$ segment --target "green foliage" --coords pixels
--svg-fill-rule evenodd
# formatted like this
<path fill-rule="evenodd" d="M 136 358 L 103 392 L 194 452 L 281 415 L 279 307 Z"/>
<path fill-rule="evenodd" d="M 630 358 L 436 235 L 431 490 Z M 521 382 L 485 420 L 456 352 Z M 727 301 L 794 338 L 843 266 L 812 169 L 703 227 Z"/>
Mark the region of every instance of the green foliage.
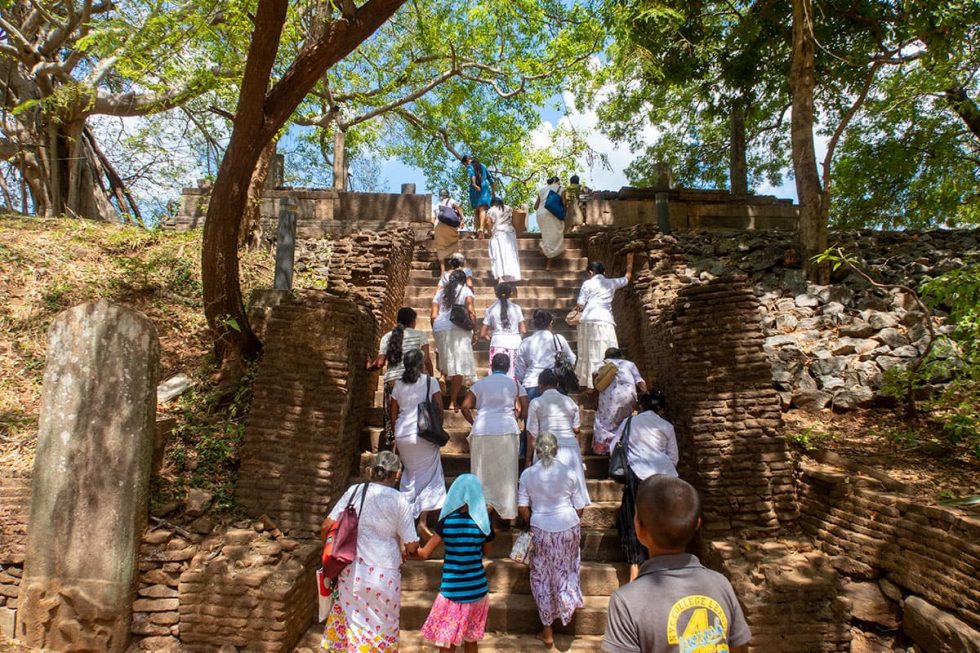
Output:
<path fill-rule="evenodd" d="M 805 452 L 811 452 L 823 448 L 826 444 L 834 439 L 833 434 L 811 427 L 804 429 L 790 437 L 790 441 Z"/>
<path fill-rule="evenodd" d="M 300 110 L 300 123 L 321 125 L 303 147 L 307 161 L 333 158 L 332 134 L 338 118 L 347 128 L 347 148 L 356 187 L 369 187 L 377 179 L 373 165 L 358 169 L 358 161 L 394 158 L 422 169 L 431 188 L 466 189 L 464 171 L 455 154 L 475 154 L 503 181 L 502 192 L 512 204 L 524 202 L 547 175 L 566 172 L 585 147 L 584 139 L 558 133 L 553 146 L 538 151 L 531 143 L 532 133 L 540 124 L 540 108 L 565 89 L 569 78 L 584 71 L 588 56 L 600 49 L 603 31 L 588 2 L 571 4 L 557 0 L 518 0 L 498 4 L 471 0 L 440 0 L 426 3 L 406 3 L 396 15 L 351 56 L 334 66 Z"/>

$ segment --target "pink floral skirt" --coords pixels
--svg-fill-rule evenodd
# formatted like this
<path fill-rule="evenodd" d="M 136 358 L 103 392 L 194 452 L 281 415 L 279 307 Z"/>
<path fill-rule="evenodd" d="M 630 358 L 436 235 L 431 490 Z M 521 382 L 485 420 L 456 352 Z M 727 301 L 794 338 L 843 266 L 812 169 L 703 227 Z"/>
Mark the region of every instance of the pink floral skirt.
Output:
<path fill-rule="evenodd" d="M 515 365 L 517 350 L 505 348 L 490 346 L 488 361 L 492 364 L 493 357 L 499 353 L 506 354 L 510 360 L 510 366 L 508 370 L 507 375 L 514 379 L 515 373 Z M 492 368 L 488 362 L 488 368 L 492 373 Z"/>
<path fill-rule="evenodd" d="M 465 642 L 477 642 L 484 638 L 490 598 L 486 596 L 476 602 L 468 603 L 457 603 L 445 598 L 440 592 L 435 599 L 429 615 L 421 629 L 421 634 L 423 638 L 434 643 L 438 648 L 453 648 Z"/>

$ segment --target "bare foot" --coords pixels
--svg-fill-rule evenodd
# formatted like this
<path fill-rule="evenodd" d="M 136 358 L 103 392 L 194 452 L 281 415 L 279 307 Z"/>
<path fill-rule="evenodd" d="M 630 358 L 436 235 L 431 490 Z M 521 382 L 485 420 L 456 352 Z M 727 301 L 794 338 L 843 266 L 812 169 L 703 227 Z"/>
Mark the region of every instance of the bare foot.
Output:
<path fill-rule="evenodd" d="M 543 643 L 544 643 L 547 648 L 552 648 L 554 645 L 553 636 L 547 635 L 543 631 L 534 636 Z"/>

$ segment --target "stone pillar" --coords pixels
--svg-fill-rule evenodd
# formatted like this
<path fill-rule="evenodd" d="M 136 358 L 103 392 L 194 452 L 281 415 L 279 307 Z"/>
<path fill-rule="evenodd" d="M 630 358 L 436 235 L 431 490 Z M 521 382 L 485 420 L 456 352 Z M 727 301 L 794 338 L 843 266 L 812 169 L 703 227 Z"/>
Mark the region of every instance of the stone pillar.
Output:
<path fill-rule="evenodd" d="M 283 197 L 280 202 L 280 206 L 276 244 L 274 288 L 280 290 L 291 290 L 295 258 L 295 246 L 297 223 L 296 200 L 291 197 Z"/>
<path fill-rule="evenodd" d="M 401 194 L 406 195 L 414 195 L 416 192 L 416 184 L 412 183 L 405 183 L 401 185 Z"/>
<path fill-rule="evenodd" d="M 155 328 L 146 317 L 101 299 L 69 309 L 56 318 L 50 329 L 40 414 L 24 572 L 19 599 L 18 637 L 30 646 L 62 652 L 123 652 L 128 642 L 131 614 L 137 579 L 137 551 L 147 516 L 147 499 L 154 435 L 159 346 Z"/>

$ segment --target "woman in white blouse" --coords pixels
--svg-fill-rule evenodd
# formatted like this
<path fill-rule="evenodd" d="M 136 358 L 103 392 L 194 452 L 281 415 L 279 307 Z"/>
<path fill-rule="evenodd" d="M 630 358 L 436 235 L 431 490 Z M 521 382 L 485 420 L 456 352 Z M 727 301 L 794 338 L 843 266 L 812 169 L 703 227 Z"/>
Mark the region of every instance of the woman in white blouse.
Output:
<path fill-rule="evenodd" d="M 462 415 L 472 426 L 469 441 L 472 473 L 480 479 L 487 505 L 502 519 L 509 520 L 517 517 L 517 499 L 519 436 L 520 430 L 517 420 L 526 417 L 528 406 L 527 394 L 522 385 L 506 374 L 511 364 L 506 354 L 498 353 L 491 360 L 492 374 L 478 381 L 470 388 L 462 405 Z M 471 411 L 475 406 L 477 412 L 475 418 Z"/>
<path fill-rule="evenodd" d="M 399 641 L 400 571 L 404 556 L 413 555 L 418 549 L 418 541 L 410 505 L 397 489 L 403 465 L 393 452 L 384 451 L 377 454 L 366 473 L 371 482 L 354 484 L 343 494 L 321 526 L 321 539 L 350 504 L 358 514 L 357 557 L 337 578 L 338 595 L 326 620 L 321 646 L 325 650 L 357 651 L 366 649 L 392 651 L 398 650 Z"/>
<path fill-rule="evenodd" d="M 438 382 L 422 372 L 422 354 L 420 350 L 414 350 L 404 355 L 405 371 L 392 390 L 389 406 L 389 419 L 394 426 L 395 448 L 405 467 L 400 486 L 412 508 L 413 517 L 424 525 L 426 513 L 441 509 L 446 497 L 446 488 L 439 447 L 418 435 L 418 405 L 428 399 L 441 411 L 442 397 Z"/>
<path fill-rule="evenodd" d="M 473 350 L 473 332 L 462 328 L 453 323 L 450 318 L 453 306 L 460 305 L 464 307 L 472 324 L 476 325 L 476 316 L 474 308 L 474 294 L 466 285 L 466 273 L 457 269 L 450 274 L 447 284 L 439 289 L 433 299 L 431 307 L 431 324 L 438 354 L 438 367 L 445 377 L 449 395 L 449 409 L 455 410 L 464 378 L 476 381 L 476 368 Z"/>
<path fill-rule="evenodd" d="M 579 440 L 581 420 L 579 407 L 573 399 L 557 391 L 558 382 L 557 375 L 551 370 L 544 370 L 538 378 L 538 386 L 542 391 L 541 395 L 530 402 L 526 427 L 530 436 L 528 446 L 528 459 L 525 464 L 530 464 L 530 456 L 534 446 L 534 440 L 542 433 L 550 433 L 557 438 L 558 450 L 557 459 L 575 472 L 581 495 L 587 504 L 590 503 Z"/>
<path fill-rule="evenodd" d="M 517 237 L 512 221 L 512 208 L 505 206 L 501 198 L 493 198 L 487 217 L 491 224 L 492 230 L 492 236 L 489 242 L 489 250 L 492 272 L 498 283 L 506 281 L 518 281 L 522 279 L 519 261 Z"/>
<path fill-rule="evenodd" d="M 530 564 L 530 580 L 543 628 L 537 637 L 549 647 L 553 644 L 552 624 L 559 619 L 564 626 L 570 622 L 576 609 L 585 606 L 580 586 L 580 517 L 589 500 L 582 496 L 576 473 L 558 459 L 559 445 L 553 433 L 539 433 L 535 442 L 536 464 L 523 472 L 520 478 L 518 498 L 520 516 L 531 526 L 533 553 Z"/>
<path fill-rule="evenodd" d="M 526 328 L 522 308 L 509 300 L 513 292 L 513 285 L 506 283 L 501 283 L 496 286 L 495 291 L 497 301 L 486 310 L 481 329 L 481 338 L 490 341 L 489 356 L 491 361 L 496 354 L 506 354 L 511 365 L 507 371 L 508 375 L 513 376 L 517 351 L 526 332 Z"/>
<path fill-rule="evenodd" d="M 558 177 L 552 176 L 547 181 L 547 185 L 541 188 L 538 192 L 534 207 L 536 220 L 541 233 L 541 249 L 546 257 L 546 271 L 550 271 L 552 267 L 552 260 L 563 252 L 565 248 L 564 235 L 565 223 L 546 208 L 548 196 L 552 192 L 562 195 L 561 188 Z"/>
<path fill-rule="evenodd" d="M 641 412 L 622 423 L 610 445 L 614 448 L 621 438 L 626 438 L 627 461 L 628 465 L 627 480 L 624 486 L 619 528 L 622 548 L 630 565 L 631 580 L 636 578 L 641 564 L 648 559 L 647 550 L 637 539 L 634 524 L 636 493 L 639 483 L 649 477 L 658 474 L 677 477 L 676 466 L 679 456 L 674 427 L 659 415 L 665 409 L 665 399 L 659 391 L 644 393 L 639 398 Z"/>
<path fill-rule="evenodd" d="M 627 256 L 626 272 L 624 277 L 608 279 L 604 275 L 605 269 L 603 263 L 591 262 L 587 268 L 588 280 L 582 285 L 577 302 L 577 308 L 581 313 L 577 336 L 579 354 L 576 371 L 581 387 L 593 388 L 593 375 L 602 364 L 605 352 L 609 347 L 618 347 L 615 320 L 612 313 L 612 302 L 616 291 L 631 282 L 634 255 L 631 251 Z"/>
<path fill-rule="evenodd" d="M 550 370 L 554 368 L 558 351 L 563 352 L 571 364 L 575 365 L 576 357 L 569 344 L 562 335 L 553 333 L 554 317 L 547 311 L 539 309 L 534 312 L 532 320 L 535 332 L 521 342 L 516 356 L 515 369 L 516 378 L 521 381 L 528 392 L 529 399 L 533 400 L 543 392 L 539 387 L 539 376 L 545 370 Z"/>

